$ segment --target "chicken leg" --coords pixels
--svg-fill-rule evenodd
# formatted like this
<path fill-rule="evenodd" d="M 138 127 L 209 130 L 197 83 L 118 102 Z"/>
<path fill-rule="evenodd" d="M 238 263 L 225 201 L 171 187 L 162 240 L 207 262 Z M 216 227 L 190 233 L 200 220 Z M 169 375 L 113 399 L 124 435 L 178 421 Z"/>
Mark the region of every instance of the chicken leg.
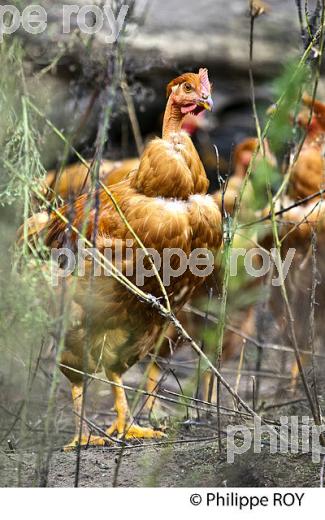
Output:
<path fill-rule="evenodd" d="M 83 387 L 83 383 L 79 384 L 72 384 L 71 391 L 72 395 L 76 426 L 75 435 L 71 441 L 64 447 L 64 451 L 70 451 L 76 448 L 78 445 L 83 446 L 103 446 L 107 444 L 107 440 L 103 437 L 92 435 L 86 423 L 82 418 Z"/>
<path fill-rule="evenodd" d="M 115 400 L 115 409 L 117 413 L 117 418 L 113 423 L 106 431 L 107 435 L 110 436 L 115 433 L 117 433 L 118 437 L 124 437 L 125 439 L 146 438 L 161 438 L 166 435 L 162 432 L 146 427 L 142 427 L 134 423 L 134 420 L 130 417 L 130 413 L 125 393 L 120 376 L 115 373 L 109 372 L 108 371 L 107 376 L 109 380 L 116 384 L 113 385 L 113 389 Z"/>
<path fill-rule="evenodd" d="M 161 410 L 160 403 L 158 399 L 153 394 L 157 393 L 159 383 L 161 376 L 160 370 L 158 366 L 155 362 L 151 362 L 148 372 L 146 388 L 148 393 L 152 394 L 147 397 L 145 404 L 145 408 L 150 414 L 154 410 L 155 414 Z"/>

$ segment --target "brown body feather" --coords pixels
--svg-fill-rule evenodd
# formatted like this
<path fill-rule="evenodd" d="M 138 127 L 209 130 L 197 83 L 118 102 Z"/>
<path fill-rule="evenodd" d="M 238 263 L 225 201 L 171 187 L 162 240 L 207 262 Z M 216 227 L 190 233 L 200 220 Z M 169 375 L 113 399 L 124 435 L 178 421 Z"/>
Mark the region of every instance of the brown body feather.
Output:
<path fill-rule="evenodd" d="M 195 247 L 218 249 L 221 242 L 221 219 L 219 209 L 210 196 L 206 195 L 208 183 L 203 166 L 189 136 L 183 132 L 172 132 L 168 139 L 155 139 L 148 144 L 143 154 L 138 170 L 130 174 L 127 179 L 111 187 L 111 191 L 129 223 L 147 248 L 154 248 L 161 256 L 166 248 L 179 248 L 188 256 Z M 91 277 L 91 260 L 85 276 L 77 281 L 75 300 L 80 306 L 82 318 L 79 326 L 68 331 L 66 349 L 62 357 L 62 363 L 81 368 L 82 358 L 80 349 L 86 333 L 90 335 L 90 342 L 93 346 L 89 354 L 91 365 L 98 362 L 99 345 L 104 345 L 103 362 L 104 368 L 120 374 L 151 349 L 162 325 L 161 320 L 150 307 L 146 307 L 110 276 Z M 66 205 L 61 211 L 80 232 L 87 217 L 86 235 L 102 252 L 107 239 L 113 240 L 113 258 L 114 244 L 118 238 L 123 249 L 132 236 L 105 191 L 101 190 L 98 195 L 98 208 L 88 211 L 88 196 L 84 195 L 78 198 L 73 205 Z M 64 247 L 69 243 L 71 248 L 76 247 L 77 235 L 67 231 L 67 226 L 59 217 L 53 216 L 47 231 L 46 242 L 49 247 Z M 186 298 L 203 282 L 203 278 L 194 276 L 189 269 L 181 276 L 172 279 L 166 290 L 172 306 L 178 307 L 186 301 L 176 302 L 183 287 L 189 287 Z M 152 277 L 145 280 L 142 289 L 156 296 L 161 296 L 161 289 L 156 279 Z M 178 259 L 174 258 L 173 268 L 178 268 Z M 136 282 L 134 274 L 130 279 Z M 134 253 L 134 269 L 136 256 Z"/>
<path fill-rule="evenodd" d="M 87 166 L 81 163 L 75 163 L 68 166 L 61 172 L 57 172 L 54 170 L 50 170 L 45 177 L 41 192 L 50 200 L 58 197 L 66 202 L 75 200 L 80 195 L 89 191 L 91 187 L 91 177 L 89 174 L 89 168 L 92 166 L 90 161 Z M 122 161 L 118 161 L 102 160 L 99 169 L 99 178 L 105 185 L 109 186 L 122 180 L 133 170 L 139 167 L 139 158 L 130 158 Z"/>

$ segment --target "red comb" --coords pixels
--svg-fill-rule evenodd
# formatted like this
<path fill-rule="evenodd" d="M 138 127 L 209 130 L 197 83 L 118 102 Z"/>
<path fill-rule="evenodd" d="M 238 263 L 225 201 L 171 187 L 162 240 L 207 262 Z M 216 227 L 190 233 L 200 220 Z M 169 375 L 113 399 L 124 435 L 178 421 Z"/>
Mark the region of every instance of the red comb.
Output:
<path fill-rule="evenodd" d="M 210 91 L 210 82 L 208 76 L 208 70 L 205 68 L 200 68 L 199 71 L 199 75 L 201 83 L 204 89 L 208 92 Z"/>

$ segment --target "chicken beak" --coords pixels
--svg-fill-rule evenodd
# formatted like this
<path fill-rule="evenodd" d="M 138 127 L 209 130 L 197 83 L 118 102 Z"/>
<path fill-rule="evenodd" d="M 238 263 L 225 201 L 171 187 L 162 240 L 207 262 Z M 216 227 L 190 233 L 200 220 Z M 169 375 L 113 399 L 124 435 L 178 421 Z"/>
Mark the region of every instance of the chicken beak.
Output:
<path fill-rule="evenodd" d="M 212 111 L 213 107 L 213 102 L 211 96 L 207 97 L 209 98 L 204 99 L 200 99 L 197 103 L 197 105 L 204 108 L 205 110 Z"/>

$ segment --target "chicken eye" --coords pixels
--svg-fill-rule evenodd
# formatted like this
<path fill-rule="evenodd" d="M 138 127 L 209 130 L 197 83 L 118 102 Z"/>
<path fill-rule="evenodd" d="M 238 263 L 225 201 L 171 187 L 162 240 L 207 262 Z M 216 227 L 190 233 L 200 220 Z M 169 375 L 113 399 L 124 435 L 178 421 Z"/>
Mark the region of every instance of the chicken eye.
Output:
<path fill-rule="evenodd" d="M 190 92 L 192 91 L 192 87 L 190 83 L 184 83 L 184 88 L 185 92 Z"/>

